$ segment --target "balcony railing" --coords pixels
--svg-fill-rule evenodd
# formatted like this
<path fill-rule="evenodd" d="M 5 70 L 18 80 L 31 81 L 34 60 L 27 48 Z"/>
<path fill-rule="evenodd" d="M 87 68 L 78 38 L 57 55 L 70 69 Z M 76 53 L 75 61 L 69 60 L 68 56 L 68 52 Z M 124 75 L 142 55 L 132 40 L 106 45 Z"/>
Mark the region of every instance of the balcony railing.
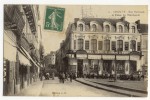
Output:
<path fill-rule="evenodd" d="M 29 23 L 32 33 L 34 33 L 35 34 L 37 30 L 36 29 L 36 25 L 34 16 L 33 12 L 34 14 L 33 9 L 31 6 L 32 5 L 23 5 L 23 8 Z"/>

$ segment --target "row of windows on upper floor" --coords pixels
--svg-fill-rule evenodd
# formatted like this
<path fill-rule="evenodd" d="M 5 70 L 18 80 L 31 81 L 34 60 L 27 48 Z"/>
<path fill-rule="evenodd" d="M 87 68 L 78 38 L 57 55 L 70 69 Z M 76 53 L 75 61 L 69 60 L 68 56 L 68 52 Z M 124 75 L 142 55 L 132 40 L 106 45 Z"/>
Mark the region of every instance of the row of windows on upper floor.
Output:
<path fill-rule="evenodd" d="M 104 50 L 108 51 L 113 50 L 113 51 L 117 50 L 122 51 L 126 50 L 124 51 L 129 51 L 130 48 L 133 52 L 134 51 L 141 51 L 141 42 L 137 42 L 134 40 L 129 41 L 131 42 L 123 42 L 123 40 L 111 41 L 110 40 L 98 41 L 96 39 L 92 39 L 91 41 L 91 46 L 90 44 L 89 40 L 85 40 L 85 43 L 84 42 L 84 40 L 82 39 L 80 39 L 76 40 L 78 41 L 74 40 L 74 49 L 83 50 L 84 48 L 85 47 L 85 50 L 89 50 L 89 49 L 94 51 L 99 50 Z M 84 47 L 84 44 L 86 45 Z M 129 46 L 130 43 L 130 47 Z M 91 47 L 90 49 L 90 45 Z"/>
<path fill-rule="evenodd" d="M 130 26 L 130 28 L 128 29 L 124 25 L 118 25 L 117 28 L 115 32 L 124 33 L 124 32 L 136 33 L 137 32 L 136 25 Z M 104 32 L 112 32 L 112 28 L 111 28 L 111 25 L 104 25 L 103 30 Z M 91 31 L 96 32 L 101 29 L 98 29 L 99 27 L 96 24 L 94 24 L 91 26 Z M 86 27 L 83 24 L 79 24 L 78 27 L 77 27 L 79 31 L 84 31 L 85 29 L 84 28 Z M 73 26 L 73 30 L 75 30 L 75 26 Z M 115 28 L 114 28 L 115 29 Z M 102 29 L 101 30 L 102 30 Z"/>

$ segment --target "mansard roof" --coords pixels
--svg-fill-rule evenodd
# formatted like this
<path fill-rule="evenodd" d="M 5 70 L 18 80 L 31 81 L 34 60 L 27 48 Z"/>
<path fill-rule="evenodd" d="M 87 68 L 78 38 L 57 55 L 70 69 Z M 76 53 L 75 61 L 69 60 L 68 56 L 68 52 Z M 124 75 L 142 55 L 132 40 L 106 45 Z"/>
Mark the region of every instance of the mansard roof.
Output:
<path fill-rule="evenodd" d="M 139 32 L 142 33 L 147 33 L 148 35 L 148 24 L 140 24 L 139 27 Z"/>
<path fill-rule="evenodd" d="M 79 22 L 79 20 L 84 21 L 86 25 L 89 25 L 91 21 L 95 21 L 101 25 L 105 22 L 106 22 L 106 21 L 111 23 L 111 24 L 115 26 L 117 22 L 122 22 L 126 25 L 130 24 L 128 23 L 130 22 L 124 21 L 121 19 L 117 19 L 103 18 L 86 18 L 78 19 L 80 18 L 75 18 L 75 22 L 76 24 L 78 20 Z"/>
<path fill-rule="evenodd" d="M 80 18 L 75 18 L 74 21 L 73 25 L 74 24 L 76 27 L 77 25 L 77 21 L 84 21 L 85 25 L 86 25 L 90 26 L 90 22 L 92 21 L 96 21 L 99 25 L 103 25 L 104 22 L 110 22 L 113 26 L 117 26 L 115 25 L 119 22 L 125 23 L 123 24 L 127 26 L 129 25 L 129 22 L 125 20 L 124 21 L 121 17 L 121 19 L 117 19 L 105 18 L 86 18 L 78 19 Z M 148 24 L 144 24 L 140 23 L 139 24 L 136 22 L 138 21 L 134 22 L 138 24 L 138 28 L 139 32 L 142 33 L 148 33 Z"/>

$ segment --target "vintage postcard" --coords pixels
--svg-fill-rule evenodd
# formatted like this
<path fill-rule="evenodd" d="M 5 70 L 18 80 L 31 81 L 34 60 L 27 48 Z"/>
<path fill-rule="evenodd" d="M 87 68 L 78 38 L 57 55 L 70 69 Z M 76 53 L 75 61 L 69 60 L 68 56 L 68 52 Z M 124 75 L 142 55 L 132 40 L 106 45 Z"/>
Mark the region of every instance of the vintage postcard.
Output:
<path fill-rule="evenodd" d="M 148 16 L 148 5 L 49 5 L 21 4 L 17 5 L 11 4 L 4 4 L 3 8 L 4 16 L 3 24 L 4 23 L 3 35 L 4 35 L 3 41 L 4 45 L 3 68 L 3 96 L 28 96 L 73 97 L 147 97 L 148 93 Z"/>

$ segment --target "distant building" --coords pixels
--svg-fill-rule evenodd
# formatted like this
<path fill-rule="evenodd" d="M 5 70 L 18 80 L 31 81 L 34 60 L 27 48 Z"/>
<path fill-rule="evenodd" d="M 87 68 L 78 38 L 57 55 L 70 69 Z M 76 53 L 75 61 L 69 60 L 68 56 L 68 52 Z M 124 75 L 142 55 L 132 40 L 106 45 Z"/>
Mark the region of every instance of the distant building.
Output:
<path fill-rule="evenodd" d="M 55 67 L 55 61 L 56 57 L 55 52 L 51 51 L 53 52 L 50 52 L 50 54 L 46 55 L 44 58 L 45 67 Z"/>
<path fill-rule="evenodd" d="M 117 74 L 129 74 L 133 73 L 137 71 L 142 71 L 142 68 L 144 65 L 147 66 L 147 41 L 148 25 L 146 24 L 141 24 L 139 19 L 135 23 L 131 23 L 125 20 L 125 16 L 120 19 L 116 19 L 94 18 L 81 18 L 83 19 L 76 18 L 74 19 L 74 23 L 70 24 L 69 25 L 66 34 L 66 38 L 63 42 L 59 50 L 58 51 L 59 54 L 57 54 L 58 58 L 61 58 L 60 62 L 62 63 L 58 64 L 59 68 L 57 69 L 62 69 L 59 71 L 71 72 L 76 73 L 77 76 L 82 76 L 88 74 L 93 74 L 100 75 L 108 73 L 110 74 L 114 74 L 115 68 L 116 65 Z M 143 49 L 144 44 L 146 45 Z M 146 38 L 146 40 L 143 39 Z"/>
<path fill-rule="evenodd" d="M 55 52 L 51 51 L 53 52 L 49 52 L 51 53 L 47 55 L 44 57 L 44 63 L 45 67 L 44 67 L 46 74 L 48 71 L 51 75 L 53 71 L 56 75 L 56 69 L 55 64 L 56 56 Z"/>

